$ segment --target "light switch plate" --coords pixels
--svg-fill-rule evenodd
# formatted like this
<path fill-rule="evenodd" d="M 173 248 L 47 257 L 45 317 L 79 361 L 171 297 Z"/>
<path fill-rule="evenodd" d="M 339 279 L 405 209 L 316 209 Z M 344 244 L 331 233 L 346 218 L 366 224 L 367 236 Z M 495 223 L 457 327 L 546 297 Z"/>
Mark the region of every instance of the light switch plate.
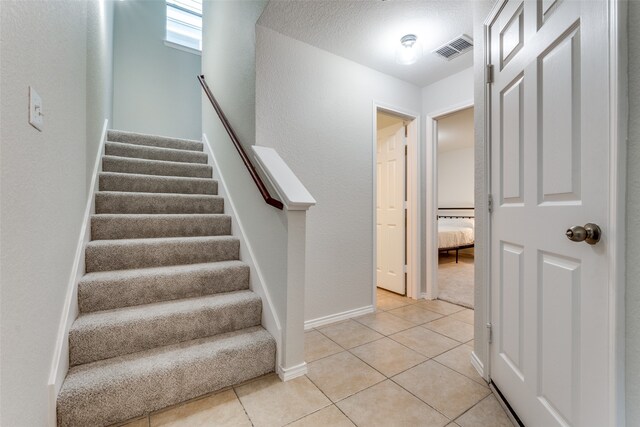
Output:
<path fill-rule="evenodd" d="M 33 87 L 29 86 L 29 122 L 32 126 L 40 131 L 44 130 L 43 129 L 43 119 L 44 115 L 42 109 L 42 100 Z"/>

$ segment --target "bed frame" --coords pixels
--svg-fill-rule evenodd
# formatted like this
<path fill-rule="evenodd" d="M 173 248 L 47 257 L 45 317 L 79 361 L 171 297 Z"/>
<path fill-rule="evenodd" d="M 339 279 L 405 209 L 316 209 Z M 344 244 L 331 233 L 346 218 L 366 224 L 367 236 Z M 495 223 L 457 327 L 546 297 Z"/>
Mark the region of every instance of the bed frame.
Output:
<path fill-rule="evenodd" d="M 452 250 L 456 250 L 456 264 L 459 260 L 459 250 L 464 249 L 474 248 L 474 243 L 471 244 L 456 246 L 445 248 L 438 248 L 439 253 L 442 252 L 448 252 Z M 442 215 L 438 214 L 436 219 L 445 218 L 475 218 L 475 215 Z M 459 207 L 455 208 L 438 208 L 438 211 L 454 211 L 475 210 L 475 207 Z"/>

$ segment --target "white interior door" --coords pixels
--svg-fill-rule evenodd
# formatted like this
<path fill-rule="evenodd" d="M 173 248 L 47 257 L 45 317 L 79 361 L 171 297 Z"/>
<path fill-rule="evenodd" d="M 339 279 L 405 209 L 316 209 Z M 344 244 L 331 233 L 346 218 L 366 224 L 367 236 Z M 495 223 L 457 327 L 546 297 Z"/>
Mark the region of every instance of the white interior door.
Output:
<path fill-rule="evenodd" d="M 606 1 L 540 0 L 507 0 L 489 27 L 490 61 L 493 67 L 494 82 L 490 86 L 491 142 L 491 190 L 495 205 L 491 224 L 491 316 L 493 327 L 493 341 L 491 345 L 491 377 L 526 426 L 605 426 L 609 424 L 610 343 L 608 285 L 610 244 L 608 240 L 609 206 L 608 6 Z M 567 228 L 594 222 L 602 227 L 602 240 L 595 245 L 570 241 L 565 235 Z"/>
<path fill-rule="evenodd" d="M 406 285 L 404 269 L 405 261 L 405 211 L 404 207 L 405 193 L 405 127 L 401 124 L 378 131 L 377 142 L 377 175 L 376 216 L 377 238 L 377 286 L 404 295 L 406 291 Z"/>

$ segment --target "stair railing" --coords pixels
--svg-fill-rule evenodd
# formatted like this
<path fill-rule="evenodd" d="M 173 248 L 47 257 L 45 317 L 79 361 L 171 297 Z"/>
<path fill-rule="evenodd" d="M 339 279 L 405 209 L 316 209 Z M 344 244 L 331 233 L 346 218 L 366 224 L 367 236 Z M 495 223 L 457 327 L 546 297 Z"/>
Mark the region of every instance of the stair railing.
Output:
<path fill-rule="evenodd" d="M 199 75 L 198 80 L 216 112 L 229 136 L 240 156 L 249 173 L 266 203 L 278 209 L 282 210 L 284 206 L 282 202 L 272 197 L 269 191 L 257 172 L 255 167 L 246 153 L 230 123 L 205 80 L 204 75 Z"/>

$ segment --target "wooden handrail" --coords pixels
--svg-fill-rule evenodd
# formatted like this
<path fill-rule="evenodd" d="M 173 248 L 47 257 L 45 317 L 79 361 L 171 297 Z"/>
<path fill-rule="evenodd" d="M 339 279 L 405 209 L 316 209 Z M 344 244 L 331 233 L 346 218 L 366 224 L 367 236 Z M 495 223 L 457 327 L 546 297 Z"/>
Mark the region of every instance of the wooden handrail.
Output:
<path fill-rule="evenodd" d="M 198 79 L 205 93 L 209 99 L 213 107 L 220 119 L 229 136 L 240 156 L 243 162 L 266 203 L 278 209 L 282 210 L 284 206 L 282 202 L 272 197 L 264 183 L 258 174 L 255 168 L 241 144 L 236 134 L 225 115 L 206 82 L 204 75 L 199 75 Z"/>

